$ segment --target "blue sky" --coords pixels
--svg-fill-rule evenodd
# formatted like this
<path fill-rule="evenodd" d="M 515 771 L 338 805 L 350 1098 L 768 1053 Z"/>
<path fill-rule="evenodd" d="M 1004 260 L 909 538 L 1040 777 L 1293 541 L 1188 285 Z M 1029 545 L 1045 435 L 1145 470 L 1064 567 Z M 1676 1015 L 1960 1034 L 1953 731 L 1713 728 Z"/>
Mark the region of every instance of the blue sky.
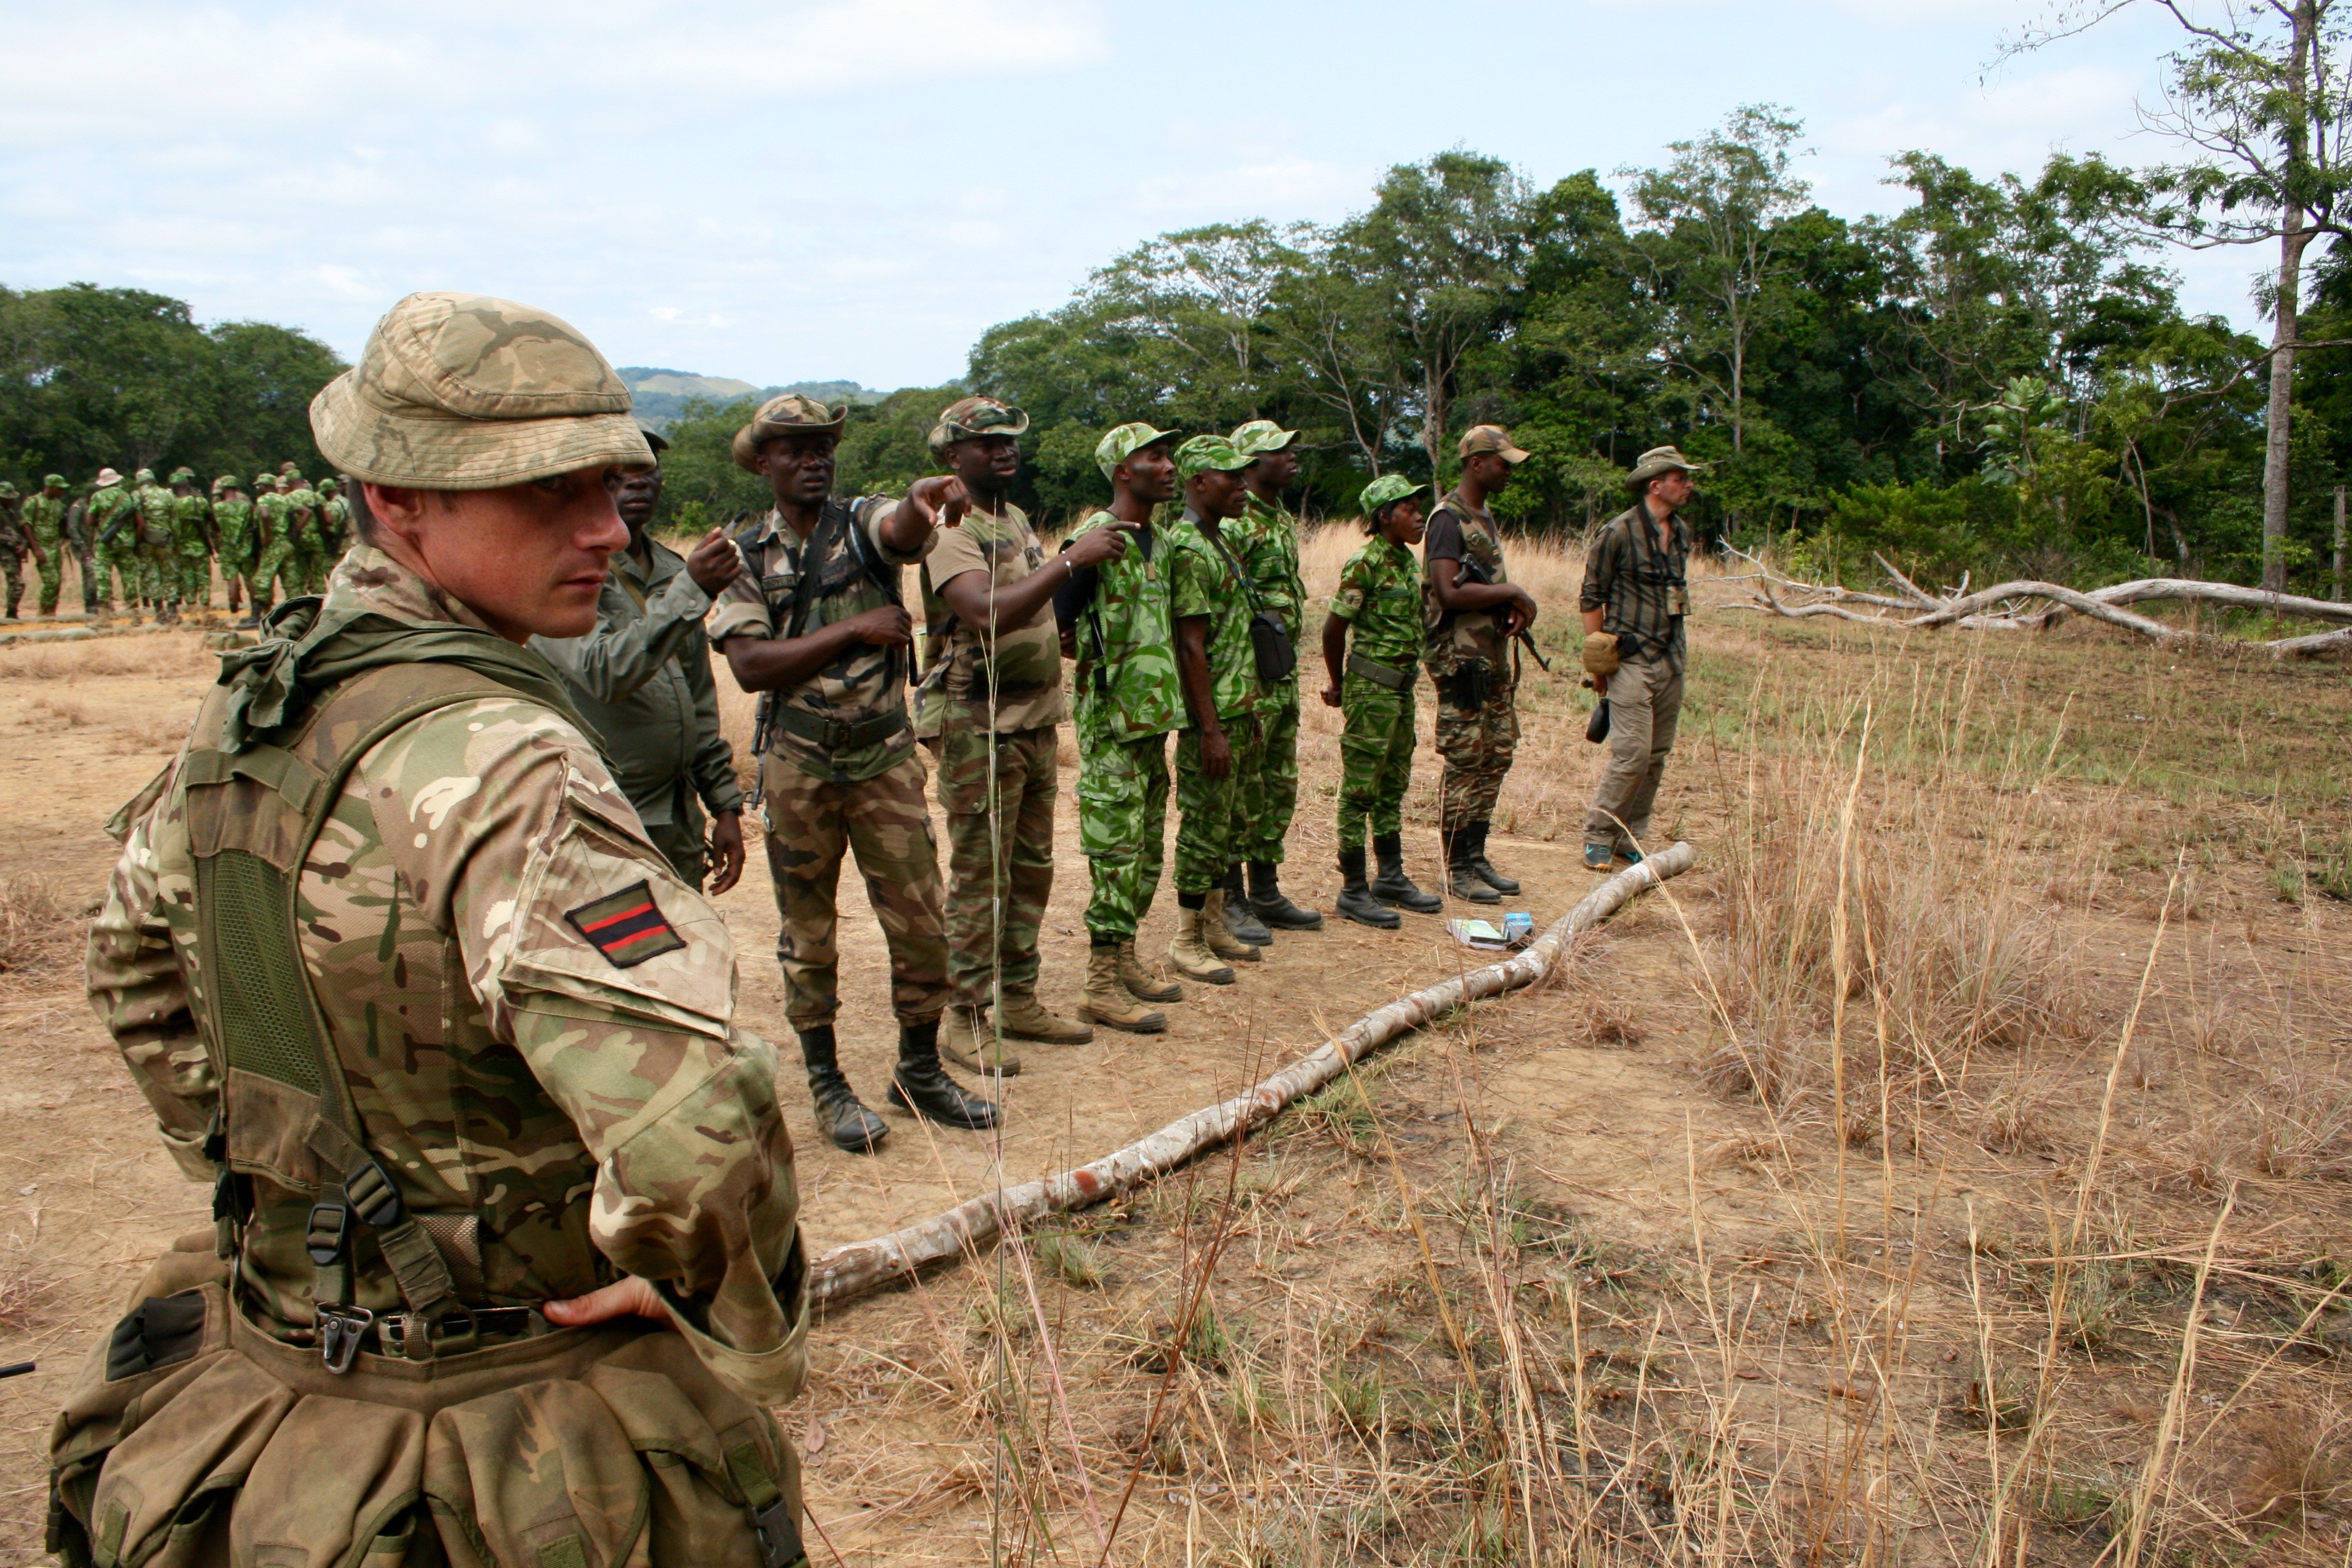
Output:
<path fill-rule="evenodd" d="M 175 0 L 0 0 L 0 280 L 20 289 L 78 280 L 149 288 L 187 299 L 201 320 L 266 318 L 310 330 L 351 357 L 388 303 L 415 288 L 500 293 L 553 310 L 587 331 L 612 359 L 772 383 L 841 376 L 884 387 L 946 380 L 988 324 L 1061 303 L 1093 267 L 1152 233 L 1215 220 L 1338 218 L 1361 206 L 1383 168 L 1458 144 L 1508 159 L 1534 180 L 1648 163 L 1743 101 L 1780 102 L 1805 121 L 1817 200 L 1850 217 L 1899 203 L 1882 184 L 1889 153 L 1923 147 L 1982 173 L 2036 169 L 2053 147 L 2156 163 L 2171 150 L 2137 129 L 2134 104 L 2158 102 L 2173 26 L 2151 5 L 2048 51 L 1989 70 L 2002 39 L 2043 9 L 2019 0 L 1708 0 L 1402 3 L 1112 5 L 1094 0 L 772 0 L 761 5 L 605 0 L 202 5 Z M 2189 305 L 2248 323 L 2252 255 L 2173 256 Z"/>

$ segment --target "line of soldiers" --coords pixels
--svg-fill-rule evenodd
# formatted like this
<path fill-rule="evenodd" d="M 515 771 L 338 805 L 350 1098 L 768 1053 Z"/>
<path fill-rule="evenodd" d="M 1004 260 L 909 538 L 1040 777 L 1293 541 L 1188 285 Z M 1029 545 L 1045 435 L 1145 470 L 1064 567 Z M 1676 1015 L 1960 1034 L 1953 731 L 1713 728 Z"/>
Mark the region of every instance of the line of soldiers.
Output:
<path fill-rule="evenodd" d="M 351 514 L 342 482 L 330 477 L 311 487 L 291 460 L 257 475 L 249 496 L 232 474 L 215 478 L 208 494 L 198 491 L 194 469 L 183 466 L 160 483 L 152 468 L 138 468 L 128 481 L 113 468 L 104 468 L 83 494 L 74 497 L 64 476 L 51 472 L 33 496 L 19 499 L 14 484 L 0 480 L 0 570 L 6 577 L 6 617 L 18 619 L 26 564 L 38 574 L 38 615 L 56 615 L 68 552 L 79 563 L 86 614 L 98 616 L 121 607 L 170 624 L 209 609 L 215 560 L 226 587 L 228 613 L 234 616 L 249 596 L 252 610 L 241 625 L 254 626 L 281 592 L 288 598 L 323 591 L 329 571 L 351 541 Z"/>

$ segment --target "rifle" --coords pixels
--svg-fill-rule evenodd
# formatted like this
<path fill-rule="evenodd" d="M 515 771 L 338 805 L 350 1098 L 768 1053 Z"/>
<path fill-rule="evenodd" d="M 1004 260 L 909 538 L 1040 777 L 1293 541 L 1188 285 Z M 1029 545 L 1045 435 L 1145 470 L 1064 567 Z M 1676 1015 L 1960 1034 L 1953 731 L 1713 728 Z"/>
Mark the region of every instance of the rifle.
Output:
<path fill-rule="evenodd" d="M 1493 585 L 1496 581 L 1485 563 L 1465 553 L 1457 562 L 1457 574 L 1476 585 Z M 1523 626 L 1516 629 L 1511 636 L 1523 646 L 1547 673 L 1551 673 L 1552 668 L 1532 639 L 1531 634 Z M 1491 616 L 1494 612 L 1483 612 Z"/>
<path fill-rule="evenodd" d="M 111 545 L 115 538 L 134 521 L 142 517 L 143 510 L 135 497 L 126 497 L 126 503 L 118 509 L 113 518 L 99 536 L 95 547 L 103 550 Z"/>

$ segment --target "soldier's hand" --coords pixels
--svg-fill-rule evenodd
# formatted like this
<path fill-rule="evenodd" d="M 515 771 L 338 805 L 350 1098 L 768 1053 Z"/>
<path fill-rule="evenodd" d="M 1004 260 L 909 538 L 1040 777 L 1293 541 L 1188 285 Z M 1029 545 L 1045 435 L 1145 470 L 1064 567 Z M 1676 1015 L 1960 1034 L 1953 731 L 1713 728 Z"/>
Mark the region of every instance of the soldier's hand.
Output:
<path fill-rule="evenodd" d="M 741 554 L 722 526 L 714 529 L 697 544 L 686 560 L 688 573 L 698 587 L 713 598 L 740 574 L 742 568 Z"/>
<path fill-rule="evenodd" d="M 547 1301 L 541 1311 L 550 1322 L 562 1327 L 587 1326 L 633 1315 L 668 1323 L 669 1310 L 651 1284 L 639 1277 L 628 1276 L 574 1300 Z"/>
<path fill-rule="evenodd" d="M 1343 706 L 1342 689 L 1339 684 L 1335 682 L 1327 686 L 1320 693 L 1322 701 L 1328 707 L 1339 709 Z"/>
<path fill-rule="evenodd" d="M 1230 743 L 1221 731 L 1207 731 L 1202 733 L 1200 746 L 1202 773 L 1212 780 L 1223 780 L 1232 773 L 1233 756 Z"/>
<path fill-rule="evenodd" d="M 1071 542 L 1063 553 L 1072 569 L 1099 565 L 1121 559 L 1128 548 L 1132 525 L 1120 524 L 1095 529 Z"/>
<path fill-rule="evenodd" d="M 969 507 L 969 495 L 957 477 L 935 475 L 918 479 L 910 486 L 905 502 L 929 526 L 956 526 Z"/>
<path fill-rule="evenodd" d="M 715 865 L 708 889 L 709 896 L 717 897 L 731 889 L 738 882 L 744 866 L 745 849 L 740 810 L 719 814 L 712 821 L 709 847 Z"/>
<path fill-rule="evenodd" d="M 856 641 L 877 646 L 908 646 L 911 641 L 911 620 L 908 612 L 900 605 L 885 605 L 863 613 L 842 623 Z"/>
<path fill-rule="evenodd" d="M 1514 633 L 1530 628 L 1537 619 L 1538 611 L 1536 600 L 1522 587 L 1517 592 L 1514 600 Z"/>

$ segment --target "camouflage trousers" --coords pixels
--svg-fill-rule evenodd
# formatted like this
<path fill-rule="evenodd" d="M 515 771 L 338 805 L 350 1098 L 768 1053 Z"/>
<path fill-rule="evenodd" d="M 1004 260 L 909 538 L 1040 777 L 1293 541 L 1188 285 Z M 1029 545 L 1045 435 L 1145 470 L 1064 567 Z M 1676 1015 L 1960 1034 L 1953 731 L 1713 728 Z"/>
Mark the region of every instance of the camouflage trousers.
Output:
<path fill-rule="evenodd" d="M 119 535 L 115 542 L 99 547 L 96 552 L 100 599 L 117 602 L 116 587 L 120 588 L 119 603 L 125 608 L 134 607 L 142 602 L 140 552 L 136 542 Z"/>
<path fill-rule="evenodd" d="M 33 530 L 33 554 L 40 585 L 38 612 L 44 616 L 55 615 L 59 601 L 66 547 L 61 537 L 51 536 L 50 531 L 45 528 Z"/>
<path fill-rule="evenodd" d="M 212 582 L 212 558 L 209 544 L 201 538 L 180 541 L 176 552 L 177 580 L 171 596 L 198 608 L 206 608 L 210 605 Z"/>
<path fill-rule="evenodd" d="M 1338 847 L 1341 851 L 1362 850 L 1367 841 L 1367 819 L 1373 837 L 1402 832 L 1402 802 L 1410 784 L 1415 743 L 1416 703 L 1413 689 L 1391 690 L 1351 674 L 1345 679 L 1342 693 L 1343 729 L 1340 742 L 1343 773 L 1339 802 Z"/>
<path fill-rule="evenodd" d="M 1512 765 L 1518 732 L 1514 681 L 1507 663 L 1490 664 L 1486 701 L 1474 707 L 1466 702 L 1468 679 L 1461 675 L 1437 681 L 1435 742 L 1444 764 L 1441 786 L 1441 824 L 1446 830 L 1491 820 L 1503 781 Z"/>
<path fill-rule="evenodd" d="M 989 731 L 950 708 L 940 738 L 926 742 L 938 769 L 936 789 L 946 820 L 948 859 L 946 924 L 950 986 L 958 1004 L 975 1007 L 988 1005 L 998 980 L 1006 993 L 1034 992 L 1039 973 L 1038 937 L 1053 881 L 1058 738 L 1055 725 L 996 734 L 992 832 Z"/>
<path fill-rule="evenodd" d="M 314 547 L 297 548 L 294 552 L 292 565 L 294 579 L 299 585 L 291 592 L 301 594 L 320 594 L 324 592 L 328 576 L 335 558 Z"/>
<path fill-rule="evenodd" d="M 1622 662 L 1610 679 L 1607 694 L 1612 710 L 1608 756 L 1586 816 L 1584 842 L 1621 849 L 1647 844 L 1654 800 L 1675 735 L 1684 692 L 1684 674 L 1661 658 Z"/>
<path fill-rule="evenodd" d="M 1088 859 L 1092 891 L 1085 921 L 1092 937 L 1131 941 L 1151 904 L 1163 868 L 1170 784 L 1164 732 L 1129 741 L 1090 739 L 1082 732 L 1078 792 L 1080 847 Z"/>
<path fill-rule="evenodd" d="M 1280 706 L 1259 712 L 1262 739 L 1250 773 L 1241 781 L 1240 824 L 1236 831 L 1234 856 L 1236 860 L 1278 864 L 1284 860 L 1286 837 L 1295 815 L 1298 790 L 1297 760 L 1299 715 L 1296 681 L 1279 694 Z"/>
<path fill-rule="evenodd" d="M 23 593 L 25 555 L 14 547 L 0 544 L 0 571 L 5 571 L 6 578 L 5 614 L 7 618 L 16 618 Z"/>
<path fill-rule="evenodd" d="M 947 1003 L 947 963 L 938 858 L 924 795 L 922 765 L 910 752 L 874 778 L 853 784 L 832 784 L 772 753 L 761 759 L 760 777 L 767 852 L 782 922 L 777 952 L 785 984 L 787 1017 L 797 1030 L 826 1024 L 839 1008 L 836 893 L 844 854 L 853 852 L 889 951 L 893 1012 L 902 1024 L 919 1024 L 938 1017 Z"/>
<path fill-rule="evenodd" d="M 261 547 L 247 580 L 256 611 L 268 605 L 278 595 L 272 589 L 282 589 L 282 596 L 289 599 L 300 594 L 291 543 L 280 538 Z"/>
<path fill-rule="evenodd" d="M 1256 714 L 1247 714 L 1220 721 L 1232 752 L 1232 767 L 1224 779 L 1209 779 L 1202 766 L 1199 731 L 1187 730 L 1181 734 L 1177 752 L 1176 791 L 1180 818 L 1176 847 L 1175 884 L 1180 894 L 1205 893 L 1216 886 L 1241 858 L 1237 848 L 1244 781 L 1258 763 L 1263 746 L 1263 727 Z"/>
<path fill-rule="evenodd" d="M 232 609 L 238 604 L 241 589 L 250 582 L 254 555 L 250 523 L 241 527 L 225 522 L 222 526 L 218 554 L 221 576 Z"/>

